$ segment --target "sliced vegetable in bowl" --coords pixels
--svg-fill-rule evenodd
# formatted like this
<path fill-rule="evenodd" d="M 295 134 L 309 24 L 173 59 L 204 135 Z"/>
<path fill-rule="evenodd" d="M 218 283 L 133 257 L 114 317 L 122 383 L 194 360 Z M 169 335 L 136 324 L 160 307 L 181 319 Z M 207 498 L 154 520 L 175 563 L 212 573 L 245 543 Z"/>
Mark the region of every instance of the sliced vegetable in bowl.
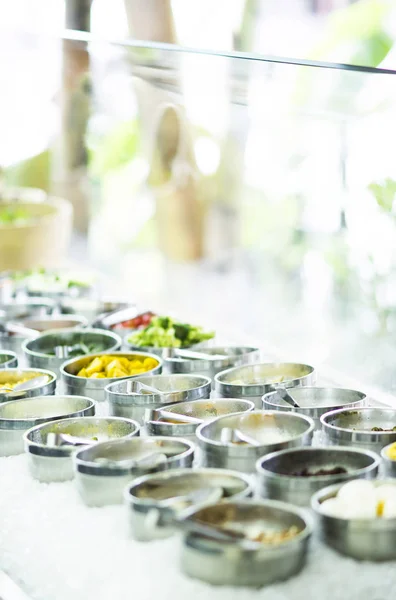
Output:
<path fill-rule="evenodd" d="M 163 316 L 158 316 L 153 318 L 147 326 L 128 337 L 128 343 L 136 347 L 183 348 L 195 345 L 214 338 L 215 332 L 205 332 L 202 327 L 192 325 L 175 321 L 169 317 Z"/>

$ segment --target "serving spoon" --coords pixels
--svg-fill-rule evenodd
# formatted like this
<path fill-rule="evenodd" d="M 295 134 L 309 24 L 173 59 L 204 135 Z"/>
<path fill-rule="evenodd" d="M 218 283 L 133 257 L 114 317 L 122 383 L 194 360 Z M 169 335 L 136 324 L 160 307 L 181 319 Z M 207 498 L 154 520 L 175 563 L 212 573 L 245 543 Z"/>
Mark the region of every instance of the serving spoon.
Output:
<path fill-rule="evenodd" d="M 29 389 L 43 385 L 48 382 L 48 376 L 44 375 L 40 375 L 42 376 L 37 376 L 30 379 L 24 382 L 17 384 L 13 387 L 4 386 L 0 387 L 0 394 L 4 391 L 9 395 L 11 393 L 25 391 Z"/>

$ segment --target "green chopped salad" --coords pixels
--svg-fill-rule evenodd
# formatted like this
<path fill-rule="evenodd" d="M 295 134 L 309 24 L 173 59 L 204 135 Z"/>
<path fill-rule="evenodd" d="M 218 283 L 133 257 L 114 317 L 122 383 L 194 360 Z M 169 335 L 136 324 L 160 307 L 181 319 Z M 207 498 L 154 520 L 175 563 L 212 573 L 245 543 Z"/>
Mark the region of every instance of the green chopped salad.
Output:
<path fill-rule="evenodd" d="M 32 220 L 30 213 L 24 208 L 11 206 L 7 206 L 4 208 L 0 209 L 0 225 L 18 225 L 25 224 Z"/>
<path fill-rule="evenodd" d="M 188 347 L 202 342 L 211 339 L 215 336 L 215 332 L 205 332 L 203 328 L 192 325 L 174 321 L 169 317 L 154 317 L 149 325 L 133 334 L 128 338 L 128 342 L 134 346 L 143 347 L 162 347 L 179 348 Z"/>

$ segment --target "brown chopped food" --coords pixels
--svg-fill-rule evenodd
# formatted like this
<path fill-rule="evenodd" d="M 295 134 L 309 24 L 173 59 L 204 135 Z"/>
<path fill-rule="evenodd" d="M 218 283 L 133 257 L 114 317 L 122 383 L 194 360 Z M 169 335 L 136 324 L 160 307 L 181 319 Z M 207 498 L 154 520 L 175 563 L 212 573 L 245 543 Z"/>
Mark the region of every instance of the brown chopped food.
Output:
<path fill-rule="evenodd" d="M 292 472 L 290 475 L 293 476 L 307 477 L 322 476 L 331 475 L 346 474 L 348 470 L 341 466 L 336 466 L 331 468 L 327 468 L 325 467 L 314 471 L 306 467 L 299 471 Z"/>
<path fill-rule="evenodd" d="M 376 427 L 376 426 L 371 428 L 371 431 L 376 432 L 396 432 L 396 426 L 392 427 L 394 428 L 389 428 L 385 429 L 380 427 Z"/>
<path fill-rule="evenodd" d="M 264 530 L 257 533 L 252 537 L 247 536 L 249 540 L 260 543 L 273 545 L 282 543 L 296 536 L 300 532 L 297 526 L 291 526 L 290 528 L 279 531 L 266 531 Z"/>

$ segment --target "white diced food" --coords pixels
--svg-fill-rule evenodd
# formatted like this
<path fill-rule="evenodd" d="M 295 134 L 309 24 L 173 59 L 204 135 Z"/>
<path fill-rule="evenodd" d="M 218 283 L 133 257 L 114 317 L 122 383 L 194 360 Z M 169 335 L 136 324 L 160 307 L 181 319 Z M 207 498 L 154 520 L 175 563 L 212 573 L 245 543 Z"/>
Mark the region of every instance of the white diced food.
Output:
<path fill-rule="evenodd" d="M 365 519 L 375 518 L 377 514 L 377 500 L 375 488 L 371 482 L 364 480 L 356 480 L 347 483 L 340 488 L 337 497 L 343 506 L 345 511 L 348 515 L 348 518 Z"/>
<path fill-rule="evenodd" d="M 349 518 L 349 516 L 345 510 L 345 508 L 342 504 L 337 497 L 333 498 L 330 498 L 322 502 L 320 506 L 320 509 L 322 513 L 328 516 L 339 518 Z"/>

